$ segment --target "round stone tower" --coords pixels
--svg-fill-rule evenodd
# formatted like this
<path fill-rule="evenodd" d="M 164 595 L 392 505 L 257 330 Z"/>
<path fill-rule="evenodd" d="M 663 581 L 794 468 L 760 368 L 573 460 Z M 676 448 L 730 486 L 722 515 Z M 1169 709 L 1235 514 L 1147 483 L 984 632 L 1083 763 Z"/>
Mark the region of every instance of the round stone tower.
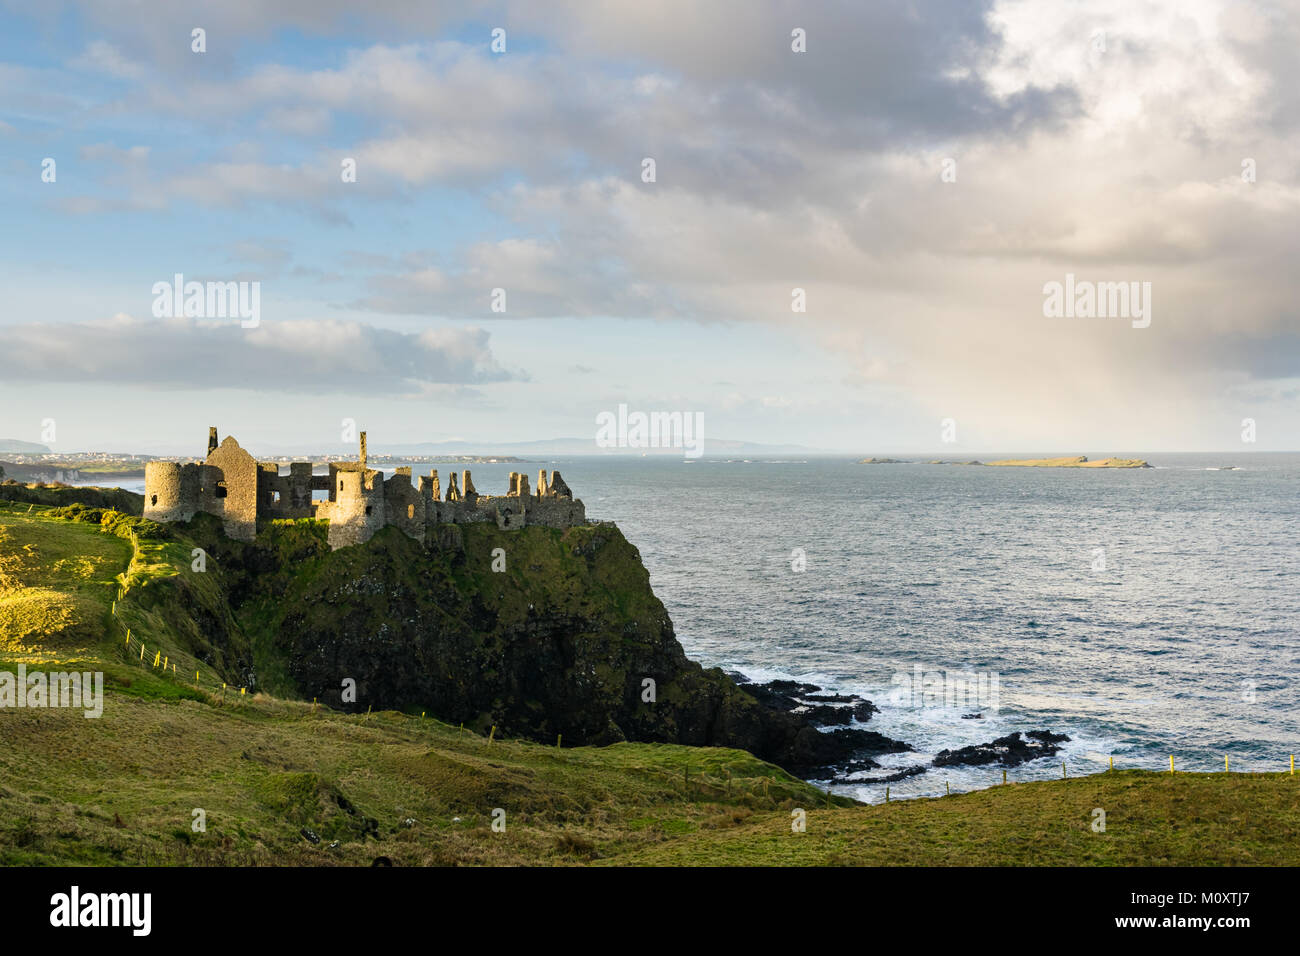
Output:
<path fill-rule="evenodd" d="M 175 462 L 148 461 L 145 467 L 145 497 L 143 517 L 160 522 L 188 521 L 193 515 L 197 505 L 195 498 L 197 489 L 190 487 L 195 482 L 187 480 L 185 466 Z"/>
<path fill-rule="evenodd" d="M 386 524 L 382 472 L 338 471 L 335 475 L 335 499 L 329 510 L 329 526 L 328 539 L 332 548 L 362 543 Z"/>

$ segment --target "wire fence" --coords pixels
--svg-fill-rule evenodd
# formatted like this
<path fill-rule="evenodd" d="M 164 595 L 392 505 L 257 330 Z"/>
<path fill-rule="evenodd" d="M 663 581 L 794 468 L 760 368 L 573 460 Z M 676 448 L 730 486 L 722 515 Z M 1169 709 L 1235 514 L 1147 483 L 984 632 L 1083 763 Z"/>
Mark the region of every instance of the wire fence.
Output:
<path fill-rule="evenodd" d="M 126 661 L 169 675 L 179 681 L 190 683 L 189 674 L 193 673 L 193 686 L 204 690 L 205 684 L 202 673 L 205 667 L 211 672 L 212 668 L 193 657 L 172 649 L 155 648 L 151 651 L 144 641 L 134 634 L 118 613 L 118 607 L 127 597 L 131 589 L 128 572 L 121 584 L 116 597 L 112 602 L 110 617 L 123 641 L 118 646 Z M 214 693 L 219 690 L 224 695 L 229 688 L 227 682 L 220 681 L 214 676 L 209 679 L 209 688 Z M 130 537 L 134 553 L 138 553 L 139 541 L 133 530 Z M 246 696 L 248 690 L 246 686 L 239 688 L 240 696 Z"/>

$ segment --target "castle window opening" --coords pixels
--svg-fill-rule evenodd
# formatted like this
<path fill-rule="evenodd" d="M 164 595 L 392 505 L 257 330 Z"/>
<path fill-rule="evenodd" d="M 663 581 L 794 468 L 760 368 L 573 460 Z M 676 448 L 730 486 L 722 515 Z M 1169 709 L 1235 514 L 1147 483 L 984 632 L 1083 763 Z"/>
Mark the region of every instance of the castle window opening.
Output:
<path fill-rule="evenodd" d="M 372 513 L 372 506 L 368 505 L 367 505 L 365 509 L 365 514 L 367 515 L 371 515 Z"/>
<path fill-rule="evenodd" d="M 281 501 L 281 493 L 278 491 L 273 491 L 273 496 L 272 500 L 274 504 L 278 505 Z"/>
<path fill-rule="evenodd" d="M 413 504 L 408 504 L 408 519 L 413 520 L 415 516 L 415 509 Z"/>
<path fill-rule="evenodd" d="M 228 490 L 225 481 L 219 481 L 216 486 L 215 491 L 215 497 L 225 499 L 228 495 Z"/>
<path fill-rule="evenodd" d="M 158 496 L 155 494 L 151 496 L 151 505 L 157 506 Z"/>

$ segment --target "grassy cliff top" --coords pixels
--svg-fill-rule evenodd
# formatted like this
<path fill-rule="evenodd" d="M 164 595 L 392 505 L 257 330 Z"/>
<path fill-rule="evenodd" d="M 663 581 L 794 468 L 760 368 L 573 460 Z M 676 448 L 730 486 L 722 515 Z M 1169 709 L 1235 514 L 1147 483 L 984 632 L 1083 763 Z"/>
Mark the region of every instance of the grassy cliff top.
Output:
<path fill-rule="evenodd" d="M 116 608 L 154 648 L 185 652 L 198 637 L 181 627 L 218 597 L 217 590 L 177 589 L 175 568 L 191 559 L 188 542 L 149 538 L 149 523 L 107 513 L 97 522 L 70 519 L 41 506 L 9 504 L 0 508 L 0 607 L 7 614 L 0 670 L 103 670 L 107 692 L 102 718 L 86 719 L 80 709 L 0 709 L 0 865 L 364 865 L 382 855 L 399 865 L 598 864 L 716 865 L 937 864 L 1175 865 L 1300 863 L 1300 778 L 1282 774 L 1116 772 L 867 807 L 832 797 L 741 750 L 640 743 L 574 748 L 490 737 L 415 714 L 342 714 L 302 701 L 222 690 L 215 670 L 170 676 L 122 651 L 110 607 L 124 584 L 128 595 Z M 791 814 L 807 811 L 806 833 L 791 832 Z M 1093 832 L 1096 807 L 1106 812 L 1106 832 Z M 492 830 L 493 811 L 505 811 L 506 832 Z M 196 808 L 205 813 L 206 831 L 191 829 Z M 314 529 L 288 526 L 280 533 L 310 537 Z M 544 551 L 550 532 L 531 545 Z M 175 597 L 187 602 L 176 616 Z"/>

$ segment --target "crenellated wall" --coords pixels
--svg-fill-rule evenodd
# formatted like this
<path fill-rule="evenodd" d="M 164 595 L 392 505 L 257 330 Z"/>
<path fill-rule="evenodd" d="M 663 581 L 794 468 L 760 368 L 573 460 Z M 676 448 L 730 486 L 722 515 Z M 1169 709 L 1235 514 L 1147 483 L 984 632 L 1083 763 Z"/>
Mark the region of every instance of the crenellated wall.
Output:
<path fill-rule="evenodd" d="M 218 444 L 215 427 L 209 431 L 209 452 L 204 463 L 147 462 L 144 516 L 160 522 L 187 521 L 200 511 L 221 517 L 228 536 L 237 540 L 254 541 L 259 520 L 313 518 L 329 521 L 328 541 L 333 549 L 361 543 L 389 524 L 416 540 L 432 540 L 431 529 L 438 524 L 495 522 L 500 529 L 517 529 L 531 524 L 560 528 L 586 524 L 585 505 L 574 497 L 558 472 L 539 471 L 536 494 L 530 491 L 527 475 L 511 472 L 505 496 L 479 495 L 469 470 L 448 475 L 445 498 L 439 499 L 442 486 L 437 470 L 421 477 L 416 488 L 410 467 L 399 468 L 390 478 L 368 467 L 364 432 L 361 437 L 361 461 L 329 463 L 329 475 L 313 475 L 311 462 L 290 462 L 289 475 L 281 475 L 277 462 L 258 462 L 231 437 Z M 328 500 L 313 501 L 313 492 L 328 492 Z"/>

